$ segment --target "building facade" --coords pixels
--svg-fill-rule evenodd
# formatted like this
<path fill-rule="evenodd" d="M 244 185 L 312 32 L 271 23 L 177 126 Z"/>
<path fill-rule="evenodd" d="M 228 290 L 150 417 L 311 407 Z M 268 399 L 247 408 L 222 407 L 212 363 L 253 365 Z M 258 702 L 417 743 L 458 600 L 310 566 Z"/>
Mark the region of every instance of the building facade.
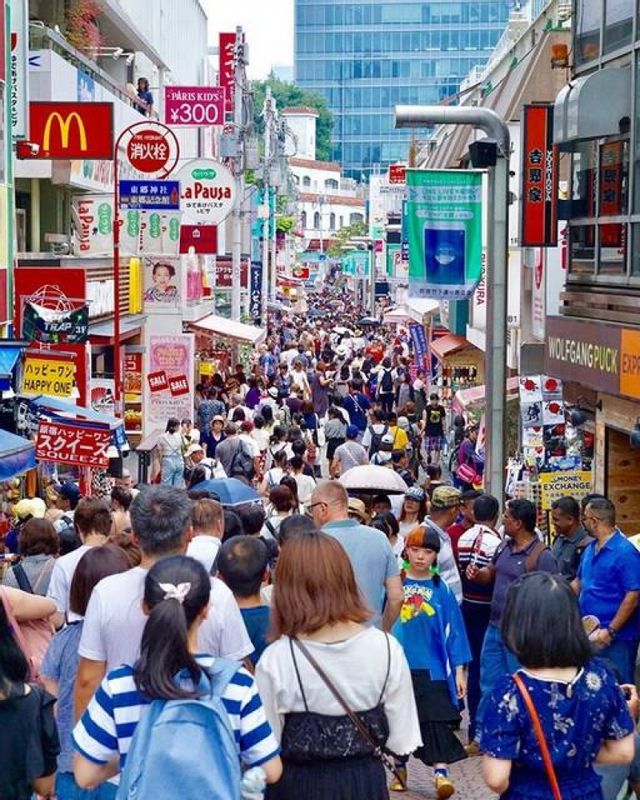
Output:
<path fill-rule="evenodd" d="M 476 65 L 486 62 L 504 29 L 513 3 L 509 0 L 460 0 L 456 2 L 440 2 L 375 0 L 351 3 L 340 0 L 295 0 L 295 80 L 299 85 L 323 94 L 334 116 L 333 159 L 341 163 L 347 174 L 358 177 L 370 173 L 375 163 L 383 166 L 406 159 L 411 133 L 406 130 L 395 130 L 393 116 L 395 104 L 434 104 L 443 102 L 457 93 L 461 80 Z"/>

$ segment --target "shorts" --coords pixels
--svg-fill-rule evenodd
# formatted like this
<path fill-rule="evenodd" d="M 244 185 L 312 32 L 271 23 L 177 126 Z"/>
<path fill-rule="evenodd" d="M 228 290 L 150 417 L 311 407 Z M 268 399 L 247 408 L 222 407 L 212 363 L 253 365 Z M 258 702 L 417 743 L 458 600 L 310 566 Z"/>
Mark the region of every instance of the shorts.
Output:
<path fill-rule="evenodd" d="M 428 452 L 437 451 L 441 451 L 443 448 L 446 440 L 444 436 L 429 436 L 425 438 L 425 448 Z"/>

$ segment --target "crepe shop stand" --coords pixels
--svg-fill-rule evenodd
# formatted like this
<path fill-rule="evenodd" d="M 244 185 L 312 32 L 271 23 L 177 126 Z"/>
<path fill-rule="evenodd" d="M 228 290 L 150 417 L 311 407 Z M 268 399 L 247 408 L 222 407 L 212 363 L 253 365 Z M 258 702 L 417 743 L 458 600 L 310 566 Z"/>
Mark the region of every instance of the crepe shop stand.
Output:
<path fill-rule="evenodd" d="M 195 372 L 196 384 L 206 382 L 209 377 L 219 372 L 229 371 L 233 366 L 234 351 L 239 353 L 240 361 L 247 361 L 250 353 L 266 339 L 266 330 L 261 328 L 214 314 L 210 314 L 200 320 L 186 324 L 187 330 L 195 333 Z"/>

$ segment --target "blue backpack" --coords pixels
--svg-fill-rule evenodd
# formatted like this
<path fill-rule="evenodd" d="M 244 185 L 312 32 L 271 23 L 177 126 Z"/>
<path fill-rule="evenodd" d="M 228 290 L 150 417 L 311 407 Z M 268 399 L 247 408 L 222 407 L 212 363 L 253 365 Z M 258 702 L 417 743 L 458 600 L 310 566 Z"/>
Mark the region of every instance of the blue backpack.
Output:
<path fill-rule="evenodd" d="M 199 698 L 174 700 L 154 699 L 136 727 L 118 789 L 117 800 L 174 800 L 178 796 L 186 798 L 206 798 L 210 800 L 241 800 L 240 786 L 242 777 L 236 738 L 221 696 L 227 685 L 241 664 L 219 658 L 210 670 L 211 680 L 202 672 L 199 687 L 203 695 Z"/>

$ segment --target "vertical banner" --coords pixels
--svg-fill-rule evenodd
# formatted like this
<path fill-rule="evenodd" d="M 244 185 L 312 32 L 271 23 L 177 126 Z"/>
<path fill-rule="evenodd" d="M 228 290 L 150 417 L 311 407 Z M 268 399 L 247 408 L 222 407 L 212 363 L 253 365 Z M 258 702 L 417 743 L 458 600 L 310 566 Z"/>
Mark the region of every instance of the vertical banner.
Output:
<path fill-rule="evenodd" d="M 235 51 L 236 33 L 227 33 L 221 32 L 219 35 L 219 85 L 224 89 L 225 95 L 225 112 L 233 112 L 234 98 Z"/>
<path fill-rule="evenodd" d="M 27 0 L 11 0 L 10 4 L 11 46 L 11 125 L 12 133 L 15 138 L 28 138 L 28 125 L 29 89 L 28 74 L 28 56 L 29 52 L 28 31 L 28 15 Z"/>
<path fill-rule="evenodd" d="M 151 335 L 149 341 L 149 360 L 144 390 L 147 395 L 148 421 L 151 428 L 165 428 L 167 422 L 170 417 L 191 418 L 193 414 L 193 382 L 194 340 L 191 334 L 177 334 L 169 336 Z"/>
<path fill-rule="evenodd" d="M 143 372 L 143 352 L 125 352 L 124 363 L 124 390 L 125 408 L 124 415 L 125 429 L 127 433 L 142 433 L 142 400 Z"/>
<path fill-rule="evenodd" d="M 249 312 L 255 326 L 261 326 L 262 296 L 262 278 L 263 266 L 261 261 L 252 261 L 250 269 L 250 289 Z"/>
<path fill-rule="evenodd" d="M 553 104 L 523 105 L 521 128 L 522 152 L 522 193 L 520 227 L 520 247 L 555 247 L 557 243 L 558 149 L 553 144 Z"/>
<path fill-rule="evenodd" d="M 467 170 L 423 170 L 407 169 L 407 225 L 409 248 L 409 296 L 455 300 L 470 297 L 480 280 L 482 268 L 482 172 Z"/>
<path fill-rule="evenodd" d="M 415 358 L 415 362 L 419 367 L 423 367 L 426 364 L 425 359 L 429 353 L 425 329 L 423 325 L 419 324 L 410 324 L 409 329 L 412 340 Z"/>

